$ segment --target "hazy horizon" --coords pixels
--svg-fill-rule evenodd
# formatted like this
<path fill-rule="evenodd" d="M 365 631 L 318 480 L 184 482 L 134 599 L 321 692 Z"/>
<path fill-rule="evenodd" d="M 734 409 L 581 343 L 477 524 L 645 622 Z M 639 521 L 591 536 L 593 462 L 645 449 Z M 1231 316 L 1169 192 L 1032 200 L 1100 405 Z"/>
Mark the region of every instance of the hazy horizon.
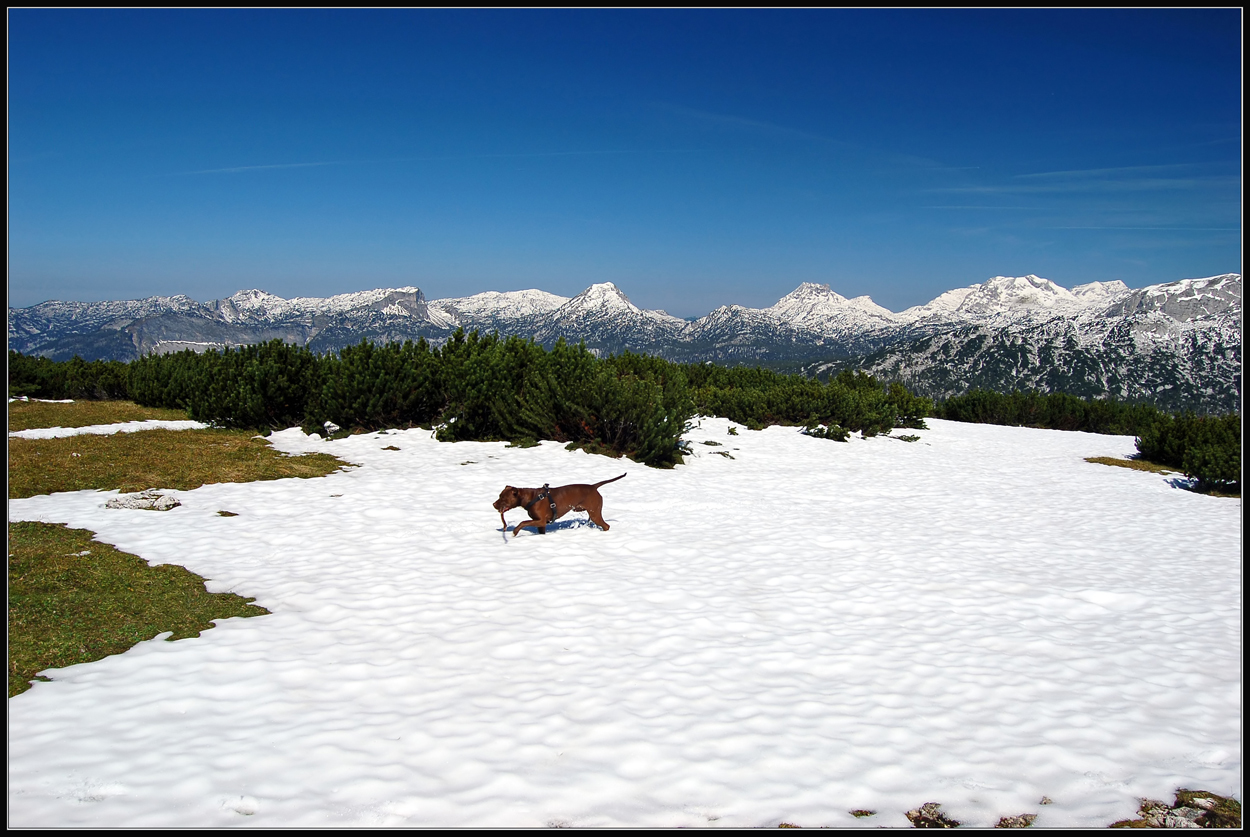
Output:
<path fill-rule="evenodd" d="M 205 302 L 255 287 L 282 297 L 323 297 L 377 288 L 417 286 L 429 300 L 532 287 L 571 298 L 593 283 L 613 281 L 640 307 L 696 317 L 727 304 L 765 308 L 807 281 L 899 311 L 998 275 L 1045 277 L 1064 287 L 1117 279 L 1135 287 L 1241 271 L 1241 10 L 176 10 L 10 9 L 9 14 L 9 305 L 186 295 Z"/>
<path fill-rule="evenodd" d="M 465 294 L 454 297 L 446 297 L 448 296 L 436 297 L 430 296 L 424 289 L 417 286 L 399 286 L 386 288 L 363 288 L 357 291 L 346 291 L 319 297 L 311 297 L 305 294 L 299 294 L 288 296 L 284 296 L 280 294 L 273 294 L 263 288 L 240 288 L 229 294 L 218 297 L 210 297 L 204 298 L 192 296 L 189 294 L 181 294 L 189 297 L 197 302 L 208 303 L 227 299 L 239 294 L 258 291 L 282 298 L 289 301 L 295 299 L 303 298 L 308 299 L 326 299 L 337 296 L 344 296 L 359 293 L 366 293 L 371 291 L 386 290 L 402 290 L 409 287 L 413 287 L 417 289 L 427 301 L 432 302 L 445 299 L 464 298 L 475 294 Z M 171 297 L 178 296 L 179 294 L 153 294 L 146 297 L 123 299 L 85 300 L 58 300 L 52 299 L 46 300 L 27 306 L 19 306 L 9 305 L 11 309 L 36 307 L 41 304 L 52 302 L 82 302 L 133 301 L 156 297 Z M 801 283 L 790 290 L 783 294 L 771 303 L 767 303 L 761 306 L 743 306 L 747 307 L 767 308 L 786 296 L 798 290 L 804 284 L 813 284 L 826 286 L 835 293 L 838 293 L 849 300 L 855 298 L 839 292 L 837 288 L 828 285 L 828 283 Z M 545 292 L 544 288 L 514 288 L 505 290 L 491 289 L 476 292 L 477 294 L 494 292 L 499 293 L 521 293 L 529 291 L 536 291 Z M 981 284 L 980 282 L 948 289 L 941 292 L 934 297 L 915 304 L 914 306 L 906 306 L 909 308 L 924 305 L 934 301 L 936 298 L 949 291 Z M 681 318 L 693 321 L 707 315 L 717 309 L 713 308 L 699 314 L 685 315 Z M 571 299 L 588 289 L 592 285 L 587 285 L 587 287 L 577 292 L 570 294 L 557 294 L 561 296 Z M 628 289 L 616 286 L 624 295 L 632 301 L 634 301 L 630 295 Z M 1073 290 L 1075 286 L 1066 286 L 1061 283 L 1053 283 L 1069 291 Z M 1183 277 L 1183 280 L 1172 280 L 1175 281 L 1182 281 L 1185 279 L 1205 279 L 1214 277 Z M 738 305 L 741 303 L 729 302 L 721 304 L 725 306 Z M 906 309 L 887 309 L 899 314 Z M 1140 290 L 1140 287 L 1128 285 L 1129 290 Z M 985 281 L 1003 276 L 1000 273 L 998 277 L 988 277 Z M 1042 279 L 1048 279 L 1048 277 L 1036 277 Z M 871 298 L 870 294 L 868 295 L 859 295 Z M 664 313 L 672 314 L 672 312 L 665 311 Z M 653 310 L 664 310 L 662 309 L 650 309 Z M 1164 283 L 1153 283 L 1156 284 L 1166 284 Z M 1214 274 L 1214 276 L 1224 274 Z M 876 303 L 875 298 L 872 302 Z"/>

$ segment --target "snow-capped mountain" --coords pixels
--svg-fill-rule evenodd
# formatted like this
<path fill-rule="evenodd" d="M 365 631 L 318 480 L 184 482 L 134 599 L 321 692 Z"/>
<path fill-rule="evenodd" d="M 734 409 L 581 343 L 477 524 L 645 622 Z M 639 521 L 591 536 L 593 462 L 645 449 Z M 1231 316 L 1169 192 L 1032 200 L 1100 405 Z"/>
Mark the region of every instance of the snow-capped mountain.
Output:
<path fill-rule="evenodd" d="M 686 325 L 686 321 L 661 311 L 644 310 L 637 307 L 611 282 L 594 284 L 541 319 L 533 335 L 535 339 L 546 344 L 553 343 L 562 336 L 567 340 L 584 340 L 588 347 L 599 352 L 617 352 L 628 349 L 639 351 L 642 346 L 655 347 L 662 351 Z"/>
<path fill-rule="evenodd" d="M 876 304 L 867 296 L 848 299 L 831 290 L 828 285 L 805 283 L 767 309 L 755 309 L 734 305 L 721 307 L 687 326 L 682 336 L 692 360 L 702 359 L 701 354 L 715 360 L 760 360 L 780 354 L 790 356 L 824 352 L 842 354 L 867 351 L 878 346 L 901 321 L 898 315 Z"/>
<path fill-rule="evenodd" d="M 1125 288 L 1123 293 L 1110 300 L 1101 314 L 1108 317 L 1155 311 L 1163 313 L 1175 320 L 1193 320 L 1223 316 L 1234 309 L 1240 314 L 1242 298 L 1242 277 L 1238 274 L 1225 274 L 1201 279 L 1187 279 L 1131 291 Z"/>
<path fill-rule="evenodd" d="M 1032 275 L 1022 277 L 996 276 L 981 284 L 946 292 L 926 305 L 910 308 L 898 315 L 899 320 L 912 325 L 930 323 L 942 324 L 953 321 L 986 324 L 1004 324 L 1047 319 L 1057 315 L 1075 315 L 1109 302 L 1128 290 L 1122 282 L 1092 283 L 1068 290 L 1050 280 Z"/>
<path fill-rule="evenodd" d="M 913 335 L 860 360 L 859 367 L 885 378 L 901 381 L 917 392 L 937 399 L 952 396 L 976 387 L 1004 392 L 1019 388 L 1152 403 L 1169 410 L 1240 411 L 1242 374 L 1241 275 L 1226 274 L 1202 279 L 1187 279 L 1131 291 L 1121 283 L 1090 283 L 1068 292 L 1029 282 L 1038 292 L 1031 295 L 1022 284 L 995 283 L 989 294 L 973 287 L 963 302 L 929 325 L 928 334 Z M 1022 303 L 1014 312 L 1010 305 L 994 307 L 986 298 L 1002 300 L 1005 285 L 1021 291 Z M 832 371 L 836 365 L 823 365 L 811 371 Z"/>
<path fill-rule="evenodd" d="M 516 292 L 500 292 L 490 291 L 467 297 L 436 300 L 428 303 L 432 317 L 436 312 L 446 318 L 451 329 L 463 328 L 467 331 L 476 330 L 489 333 L 495 331 L 505 334 L 529 332 L 539 317 L 551 314 L 570 299 L 539 290 L 530 289 Z"/>
<path fill-rule="evenodd" d="M 813 330 L 831 336 L 849 329 L 866 329 L 890 326 L 899 321 L 898 315 L 876 304 L 867 295 L 848 299 L 831 290 L 828 285 L 803 283 L 794 291 L 784 297 L 766 311 L 778 321 L 789 323 L 797 328 Z"/>
<path fill-rule="evenodd" d="M 814 375 L 851 365 L 901 380 L 928 396 L 943 397 L 977 386 L 1001 390 L 1019 387 L 1150 400 L 1175 407 L 1239 409 L 1241 372 L 1241 275 L 1228 274 L 1131 289 L 1121 282 L 1094 282 L 1068 290 L 1045 278 L 997 276 L 979 284 L 945 292 L 928 303 L 895 314 L 864 296 L 848 300 L 825 285 L 805 283 L 767 309 L 724 306 L 693 322 L 636 306 L 612 283 L 593 284 L 572 299 L 534 289 L 428 301 L 418 287 L 383 289 L 319 298 L 286 299 L 258 290 L 243 290 L 226 299 L 203 303 L 181 296 L 98 303 L 52 302 L 9 311 L 9 348 L 58 359 L 132 359 L 147 353 L 238 346 L 276 338 L 328 352 L 368 339 L 379 342 L 424 338 L 439 345 L 458 328 L 516 335 L 550 345 L 560 337 L 603 353 L 627 350 L 657 354 L 673 360 L 803 364 Z"/>

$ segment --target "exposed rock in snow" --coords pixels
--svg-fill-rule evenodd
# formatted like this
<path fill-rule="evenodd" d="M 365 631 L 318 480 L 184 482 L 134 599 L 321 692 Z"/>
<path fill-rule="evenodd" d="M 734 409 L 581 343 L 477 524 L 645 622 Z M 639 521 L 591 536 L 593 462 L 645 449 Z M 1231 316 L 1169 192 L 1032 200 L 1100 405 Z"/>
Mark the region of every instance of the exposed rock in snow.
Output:
<path fill-rule="evenodd" d="M 171 494 L 165 494 L 156 489 L 150 489 L 137 494 L 123 495 L 105 502 L 106 509 L 125 509 L 167 511 L 182 504 Z"/>

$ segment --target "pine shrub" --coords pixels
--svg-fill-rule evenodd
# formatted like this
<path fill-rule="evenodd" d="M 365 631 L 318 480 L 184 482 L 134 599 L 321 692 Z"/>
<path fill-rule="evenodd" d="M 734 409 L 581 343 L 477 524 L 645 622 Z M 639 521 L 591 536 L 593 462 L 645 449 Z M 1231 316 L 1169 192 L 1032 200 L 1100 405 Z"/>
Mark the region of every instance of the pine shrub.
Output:
<path fill-rule="evenodd" d="M 1176 468 L 1195 480 L 1198 491 L 1240 492 L 1241 457 L 1241 416 L 1235 413 L 1217 417 L 1203 416 L 1186 413 L 1176 416 L 1165 416 L 1153 423 L 1135 441 L 1140 457 L 1151 462 Z"/>
<path fill-rule="evenodd" d="M 24 355 L 14 350 L 9 350 L 9 397 L 29 397 L 56 400 L 115 400 L 128 398 L 127 365 L 119 361 L 97 361 L 87 362 L 77 355 L 68 361 L 58 362 L 42 357 Z"/>
<path fill-rule="evenodd" d="M 1114 435 L 1137 435 L 1164 415 L 1154 406 L 1143 404 L 1127 404 L 1108 399 L 1080 398 L 1064 393 L 1041 393 L 1036 391 L 1004 393 L 975 389 L 963 395 L 951 398 L 933 408 L 934 417 L 957 421 L 1090 432 Z"/>
<path fill-rule="evenodd" d="M 844 372 L 828 383 L 756 368 L 728 368 L 705 364 L 683 365 L 628 352 L 600 360 L 583 346 L 559 340 L 549 351 L 531 340 L 458 332 L 438 350 L 423 341 L 376 345 L 368 341 L 325 356 L 277 340 L 230 350 L 153 355 L 103 370 L 79 360 L 67 364 L 10 356 L 10 384 L 45 393 L 83 390 L 93 380 L 102 392 L 123 386 L 131 399 L 144 406 L 185 409 L 192 418 L 225 427 L 276 428 L 299 424 L 308 432 L 324 432 L 327 423 L 349 430 L 433 425 L 440 440 L 503 440 L 526 445 L 545 438 L 588 450 L 624 455 L 659 468 L 681 462 L 680 436 L 695 413 L 718 415 L 755 429 L 775 424 L 824 428 L 825 438 L 839 438 L 853 430 L 871 436 L 899 426 L 920 428 L 931 405 L 896 382 L 887 386 L 865 373 Z"/>

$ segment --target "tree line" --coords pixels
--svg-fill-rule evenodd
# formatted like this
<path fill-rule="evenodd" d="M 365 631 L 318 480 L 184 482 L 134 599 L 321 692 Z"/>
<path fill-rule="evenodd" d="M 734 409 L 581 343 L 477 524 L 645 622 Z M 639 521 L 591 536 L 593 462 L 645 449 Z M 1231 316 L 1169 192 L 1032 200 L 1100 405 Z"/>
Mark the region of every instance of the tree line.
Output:
<path fill-rule="evenodd" d="M 932 417 L 960 421 L 1137 436 L 1135 443 L 1141 459 L 1174 468 L 1197 481 L 1198 490 L 1240 492 L 1241 460 L 1241 418 L 1239 412 L 1216 416 L 1187 412 L 1168 414 L 1149 404 L 1129 404 L 1106 399 L 1080 398 L 1061 393 L 1015 392 L 1007 394 L 978 390 L 936 404 Z"/>
<path fill-rule="evenodd" d="M 919 427 L 932 404 L 896 384 L 886 385 L 863 373 L 846 373 L 827 383 L 755 369 L 676 363 L 629 352 L 600 359 L 583 346 L 559 342 L 549 350 L 530 340 L 459 332 L 439 348 L 422 341 L 377 345 L 365 340 L 336 354 L 317 355 L 305 347 L 274 341 L 231 349 L 151 355 L 129 363 L 73 360 L 59 363 L 10 351 L 9 394 L 49 398 L 127 398 L 145 406 L 185 409 L 190 418 L 222 426 L 266 430 L 299 425 L 307 432 L 326 433 L 335 426 L 343 432 L 419 426 L 433 428 L 440 440 L 505 440 L 522 446 L 550 439 L 596 452 L 623 455 L 652 466 L 669 467 L 682 461 L 681 433 L 696 414 L 721 415 L 756 429 L 775 424 L 835 426 L 873 436 L 898 426 Z"/>
<path fill-rule="evenodd" d="M 298 425 L 310 433 L 429 426 L 441 440 L 505 440 L 521 446 L 549 439 L 666 468 L 682 461 L 681 433 L 694 415 L 719 415 L 756 430 L 774 424 L 806 426 L 813 435 L 842 440 L 851 430 L 870 437 L 899 427 L 924 428 L 924 417 L 1135 436 L 1141 457 L 1185 471 L 1204 487 L 1240 490 L 1240 416 L 1167 415 L 1153 406 L 1053 393 L 973 391 L 937 404 L 915 395 L 898 382 L 886 383 L 861 372 L 844 371 L 827 382 L 757 368 L 675 363 L 629 352 L 600 359 L 584 347 L 559 341 L 550 351 L 529 339 L 459 332 L 438 348 L 423 341 L 377 345 L 365 340 L 336 354 L 318 355 L 304 347 L 275 341 L 230 349 L 151 355 L 132 362 L 74 360 L 59 362 L 9 351 L 9 396 L 88 399 L 127 398 L 143 405 L 184 409 L 194 419 L 218 425 L 266 430 Z"/>

